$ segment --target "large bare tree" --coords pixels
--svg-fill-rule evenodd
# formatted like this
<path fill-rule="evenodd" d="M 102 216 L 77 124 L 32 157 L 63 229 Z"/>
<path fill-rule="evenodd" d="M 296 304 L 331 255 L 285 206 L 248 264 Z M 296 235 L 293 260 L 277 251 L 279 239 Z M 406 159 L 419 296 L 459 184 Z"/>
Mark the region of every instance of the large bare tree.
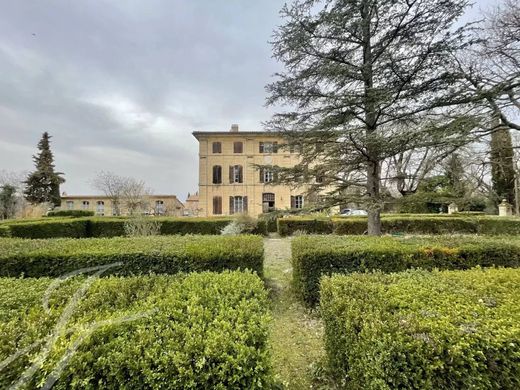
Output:
<path fill-rule="evenodd" d="M 447 108 L 460 103 L 460 96 L 458 75 L 450 64 L 453 54 L 467 43 L 464 27 L 456 30 L 453 26 L 468 4 L 466 0 L 296 0 L 282 8 L 283 23 L 275 32 L 273 44 L 274 57 L 286 67 L 277 76 L 277 80 L 267 86 L 269 105 L 284 105 L 285 109 L 275 115 L 265 126 L 270 130 L 280 132 L 291 143 L 301 144 L 302 162 L 293 169 L 278 168 L 279 181 L 299 183 L 302 177 L 321 177 L 312 189 L 326 191 L 321 201 L 339 204 L 345 202 L 345 196 L 356 186 L 362 186 L 362 195 L 368 211 L 368 234 L 381 235 L 380 213 L 383 201 L 381 191 L 381 163 L 404 151 L 434 145 L 463 144 L 465 136 L 475 127 L 474 118 L 458 115 Z"/>

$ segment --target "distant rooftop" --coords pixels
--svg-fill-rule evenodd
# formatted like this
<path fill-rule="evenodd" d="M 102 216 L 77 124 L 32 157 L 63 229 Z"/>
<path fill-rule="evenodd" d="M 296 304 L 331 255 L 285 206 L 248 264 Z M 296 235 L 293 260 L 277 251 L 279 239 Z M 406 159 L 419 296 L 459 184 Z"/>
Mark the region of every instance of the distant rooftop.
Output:
<path fill-rule="evenodd" d="M 277 137 L 280 136 L 275 133 L 266 131 L 239 131 L 239 124 L 232 124 L 230 130 L 226 131 L 195 131 L 192 133 L 195 138 L 199 140 L 201 137 L 214 135 L 223 136 L 236 136 L 237 134 L 244 135 L 261 135 Z"/>

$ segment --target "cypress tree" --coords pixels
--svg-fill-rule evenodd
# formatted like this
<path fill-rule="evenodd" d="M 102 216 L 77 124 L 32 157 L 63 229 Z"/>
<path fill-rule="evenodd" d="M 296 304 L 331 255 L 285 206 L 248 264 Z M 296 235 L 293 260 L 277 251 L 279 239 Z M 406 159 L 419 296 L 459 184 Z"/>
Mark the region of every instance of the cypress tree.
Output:
<path fill-rule="evenodd" d="M 514 187 L 515 179 L 515 173 L 513 159 L 513 149 L 511 135 L 508 128 L 504 126 L 500 126 L 497 130 L 492 133 L 490 145 L 490 155 L 492 182 L 493 190 L 498 198 L 497 201 L 498 202 L 505 198 L 510 204 L 515 204 L 515 191 Z"/>
<path fill-rule="evenodd" d="M 39 153 L 33 156 L 33 160 L 37 169 L 29 175 L 24 183 L 26 187 L 24 191 L 24 195 L 27 200 L 32 203 L 40 203 L 49 202 L 55 207 L 60 205 L 61 201 L 60 196 L 60 184 L 65 182 L 60 172 L 55 172 L 54 159 L 50 146 L 50 140 L 51 136 L 46 132 L 44 132 L 41 139 L 38 144 Z"/>

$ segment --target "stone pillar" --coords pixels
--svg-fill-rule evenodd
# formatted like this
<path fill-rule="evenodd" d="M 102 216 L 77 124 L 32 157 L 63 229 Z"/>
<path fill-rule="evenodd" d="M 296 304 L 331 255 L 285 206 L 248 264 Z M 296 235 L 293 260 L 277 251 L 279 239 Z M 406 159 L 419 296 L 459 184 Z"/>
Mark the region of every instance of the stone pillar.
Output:
<path fill-rule="evenodd" d="M 508 203 L 506 199 L 503 199 L 501 203 L 500 203 L 498 207 L 499 209 L 499 216 L 501 217 L 505 217 L 512 216 L 512 208 L 511 204 Z"/>
<path fill-rule="evenodd" d="M 452 203 L 448 205 L 448 214 L 458 213 L 456 212 L 458 212 L 458 208 L 456 204 L 454 203 Z"/>

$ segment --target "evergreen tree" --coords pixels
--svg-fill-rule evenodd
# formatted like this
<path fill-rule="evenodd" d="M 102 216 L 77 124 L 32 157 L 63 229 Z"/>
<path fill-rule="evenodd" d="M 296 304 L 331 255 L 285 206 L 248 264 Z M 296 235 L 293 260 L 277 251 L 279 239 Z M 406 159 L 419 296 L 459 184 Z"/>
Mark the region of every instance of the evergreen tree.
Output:
<path fill-rule="evenodd" d="M 293 169 L 275 167 L 281 182 L 297 185 L 305 177 L 320 176 L 320 181 L 312 187 L 327 193 L 323 198 L 330 206 L 344 203 L 346 194 L 352 193 L 353 188 L 362 189 L 363 202 L 368 211 L 368 235 L 381 235 L 380 215 L 384 200 L 381 188 L 381 163 L 403 151 L 435 146 L 461 145 L 475 124 L 474 118 L 460 116 L 455 112 L 445 115 L 447 108 L 461 103 L 459 74 L 451 70 L 452 56 L 467 44 L 466 29 L 454 27 L 468 4 L 467 0 L 430 0 L 426 1 L 388 0 L 295 0 L 282 8 L 281 14 L 284 21 L 275 33 L 273 45 L 274 57 L 285 65 L 285 70 L 277 75 L 277 80 L 267 86 L 269 105 L 282 105 L 286 108 L 275 115 L 266 127 L 281 134 L 291 143 L 298 145 L 303 161 Z"/>
<path fill-rule="evenodd" d="M 16 189 L 13 185 L 6 184 L 1 187 L 0 192 L 0 219 L 8 219 L 14 217 L 16 206 L 17 201 L 16 196 Z"/>
<path fill-rule="evenodd" d="M 492 182 L 493 189 L 497 197 L 497 203 L 505 199 L 511 204 L 515 204 L 515 173 L 513 159 L 513 149 L 511 135 L 507 126 L 500 126 L 497 130 L 492 133 L 490 145 L 490 155 Z"/>
<path fill-rule="evenodd" d="M 41 139 L 38 144 L 39 154 L 33 156 L 33 160 L 37 169 L 29 175 L 24 183 L 26 186 L 24 191 L 24 195 L 27 200 L 32 203 L 41 203 L 48 202 L 55 206 L 59 206 L 61 202 L 60 195 L 60 184 L 65 182 L 60 172 L 55 172 L 54 159 L 53 155 L 50 149 L 50 140 L 51 136 L 46 132 L 44 132 Z"/>
<path fill-rule="evenodd" d="M 450 191 L 454 197 L 458 198 L 462 198 L 465 194 L 464 169 L 460 158 L 457 153 L 453 153 L 447 158 L 445 166 L 445 175 L 447 179 Z"/>

